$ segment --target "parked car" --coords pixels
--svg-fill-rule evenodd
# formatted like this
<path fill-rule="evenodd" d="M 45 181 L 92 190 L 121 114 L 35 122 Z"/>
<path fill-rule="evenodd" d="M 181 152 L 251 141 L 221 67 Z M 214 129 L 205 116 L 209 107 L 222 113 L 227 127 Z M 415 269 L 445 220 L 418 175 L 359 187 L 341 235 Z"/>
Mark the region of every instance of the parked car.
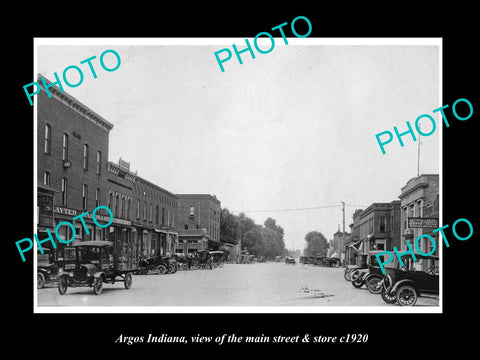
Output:
<path fill-rule="evenodd" d="M 352 285 L 357 288 L 361 288 L 364 284 L 370 292 L 374 294 L 379 294 L 382 288 L 381 283 L 383 277 L 376 255 L 384 251 L 378 250 L 376 251 L 369 251 L 366 258 L 366 268 L 359 268 L 352 271 L 351 276 Z M 383 255 L 382 260 L 383 262 Z"/>
<path fill-rule="evenodd" d="M 96 295 L 101 294 L 103 287 L 103 283 L 108 283 L 123 282 L 126 289 L 130 289 L 132 285 L 132 272 L 137 269 L 124 268 L 118 260 L 117 262 L 118 255 L 113 252 L 113 243 L 109 241 L 85 241 L 64 249 L 65 254 L 58 275 L 58 290 L 61 295 L 64 295 L 69 287 L 91 287 Z"/>
<path fill-rule="evenodd" d="M 425 256 L 418 254 L 414 254 L 418 261 L 422 260 L 428 263 L 427 269 L 423 271 L 415 269 L 412 256 L 409 254 L 401 258 L 405 266 L 400 267 L 398 263 L 398 259 L 394 258 L 395 266 L 391 267 L 385 267 L 385 274 L 382 282 L 383 288 L 381 293 L 384 301 L 391 304 L 396 303 L 402 306 L 412 306 L 416 304 L 418 298 L 424 294 L 439 294 L 439 275 L 435 263 L 438 262 L 438 256 Z"/>
<path fill-rule="evenodd" d="M 287 258 L 286 256 L 285 263 L 288 264 L 296 264 L 296 260 L 293 257 L 289 256 Z"/>
<path fill-rule="evenodd" d="M 57 280 L 58 271 L 58 267 L 52 260 L 50 249 L 44 249 L 44 253 L 42 254 L 39 252 L 37 255 L 37 289 L 40 289 L 44 287 L 46 283 L 53 282 Z"/>

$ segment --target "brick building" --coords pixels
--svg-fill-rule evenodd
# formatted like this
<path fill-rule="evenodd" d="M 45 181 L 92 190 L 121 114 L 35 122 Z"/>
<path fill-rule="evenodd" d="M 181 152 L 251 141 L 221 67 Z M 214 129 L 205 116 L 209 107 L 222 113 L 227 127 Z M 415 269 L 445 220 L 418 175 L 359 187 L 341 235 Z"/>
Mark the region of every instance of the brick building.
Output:
<path fill-rule="evenodd" d="M 116 253 L 122 255 L 118 260 L 124 268 L 132 268 L 135 257 L 132 235 L 132 220 L 133 187 L 136 177 L 136 173 L 132 173 L 129 168 L 129 164 L 120 159 L 118 165 L 112 162 L 108 162 L 107 167 L 107 206 L 111 209 L 113 216 L 113 221 L 108 230 L 108 240 L 114 242 Z"/>
<path fill-rule="evenodd" d="M 394 246 L 400 247 L 400 200 L 395 200 L 389 203 L 374 203 L 363 210 L 356 210 L 353 216 L 353 224 L 350 225 L 352 233 L 351 241 L 347 243 L 346 258 L 347 264 L 354 264 L 357 262 L 358 254 L 365 254 L 369 251 L 378 250 L 392 250 Z"/>
<path fill-rule="evenodd" d="M 220 239 L 220 219 L 221 203 L 214 195 L 204 194 L 177 194 L 178 198 L 178 218 L 177 225 L 179 240 L 179 251 L 190 252 L 197 250 L 210 249 L 217 249 L 221 246 Z"/>
<path fill-rule="evenodd" d="M 54 87 L 49 88 L 52 98 L 48 97 L 43 86 L 37 97 L 37 191 L 39 221 L 37 234 L 40 239 L 48 237 L 45 232 L 47 228 L 53 233 L 55 227 L 62 221 L 68 221 L 74 225 L 75 231 L 67 226 L 60 226 L 57 231 L 64 240 L 76 239 L 73 241 L 92 240 L 105 240 L 107 229 L 97 228 L 91 218 L 84 217 L 88 232 L 84 230 L 80 220 L 74 221 L 72 218 L 85 212 L 91 213 L 97 206 L 106 204 L 107 194 L 107 162 L 109 138 L 109 133 L 113 127 L 107 120 L 68 94 Z M 52 83 L 44 78 L 47 85 Z M 63 244 L 56 242 L 60 249 Z M 41 84 L 42 75 L 37 82 Z"/>
<path fill-rule="evenodd" d="M 178 233 L 176 229 L 177 214 L 179 203 L 176 195 L 138 176 L 137 175 L 133 187 L 133 208 L 134 214 L 132 220 L 133 241 L 134 241 L 137 254 L 141 253 L 146 256 L 167 255 L 175 252 L 178 244 Z"/>
<path fill-rule="evenodd" d="M 401 250 L 407 250 L 406 243 L 407 239 L 414 249 L 415 239 L 422 234 L 430 234 L 435 240 L 436 244 L 439 244 L 438 238 L 438 234 L 431 231 L 438 227 L 439 211 L 439 174 L 423 174 L 407 181 L 407 184 L 401 188 L 401 194 L 398 196 L 401 202 Z M 419 242 L 419 248 L 424 253 L 430 253 L 434 247 L 428 239 L 422 238 Z M 416 220 L 421 224 L 421 219 L 430 219 L 434 221 L 428 224 L 420 225 L 409 224 L 409 219 Z M 414 263 L 414 267 L 420 270 L 432 264 L 426 264 L 424 260 L 420 260 Z M 438 256 L 438 246 L 433 254 Z"/>

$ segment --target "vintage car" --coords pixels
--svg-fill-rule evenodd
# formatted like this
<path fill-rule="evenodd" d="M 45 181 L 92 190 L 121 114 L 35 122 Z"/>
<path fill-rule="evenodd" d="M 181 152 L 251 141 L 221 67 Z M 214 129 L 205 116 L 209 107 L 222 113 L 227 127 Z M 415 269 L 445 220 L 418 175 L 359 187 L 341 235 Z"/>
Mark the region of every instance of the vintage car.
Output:
<path fill-rule="evenodd" d="M 365 259 L 365 263 L 367 267 L 359 268 L 352 271 L 351 276 L 351 282 L 354 287 L 359 288 L 365 285 L 370 292 L 374 294 L 379 294 L 382 288 L 381 283 L 383 277 L 376 255 L 384 251 L 376 250 L 378 251 L 369 251 L 366 255 Z M 383 255 L 382 260 L 383 262 Z"/>
<path fill-rule="evenodd" d="M 126 289 L 130 289 L 132 282 L 132 272 L 137 270 L 132 268 L 125 268 L 119 260 L 120 257 L 115 254 L 113 250 L 113 243 L 109 241 L 85 241 L 64 249 L 64 259 L 61 263 L 58 275 L 58 290 L 61 295 L 64 295 L 69 287 L 92 287 L 95 294 L 97 295 L 101 294 L 103 287 L 103 283 L 108 283 L 123 282 Z"/>
<path fill-rule="evenodd" d="M 44 253 L 42 254 L 38 251 L 37 258 L 37 289 L 40 289 L 44 287 L 46 283 L 53 282 L 57 281 L 58 270 L 58 266 L 53 262 L 50 249 L 44 249 Z"/>
<path fill-rule="evenodd" d="M 412 306 L 416 304 L 418 298 L 424 294 L 439 294 L 439 276 L 436 265 L 438 262 L 438 256 L 427 256 L 415 254 L 417 261 L 426 262 L 421 266 L 426 269 L 425 271 L 415 269 L 415 265 L 412 256 L 409 254 L 401 258 L 405 266 L 400 267 L 396 256 L 393 262 L 395 263 L 393 267 L 385 267 L 385 273 L 382 283 L 383 287 L 381 292 L 382 298 L 385 302 L 392 304 L 397 303 L 402 306 Z"/>
<path fill-rule="evenodd" d="M 285 263 L 288 264 L 296 264 L 296 260 L 293 257 L 289 256 L 287 258 L 286 256 Z"/>

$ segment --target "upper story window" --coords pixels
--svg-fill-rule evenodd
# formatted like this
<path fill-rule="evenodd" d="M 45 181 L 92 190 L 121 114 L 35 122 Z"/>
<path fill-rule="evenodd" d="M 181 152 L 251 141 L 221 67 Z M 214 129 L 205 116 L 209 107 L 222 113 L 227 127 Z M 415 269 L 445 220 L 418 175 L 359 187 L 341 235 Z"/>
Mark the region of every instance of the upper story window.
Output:
<path fill-rule="evenodd" d="M 84 183 L 82 190 L 82 203 L 83 209 L 87 209 L 88 203 L 88 186 L 85 184 Z"/>
<path fill-rule="evenodd" d="M 69 138 L 68 134 L 64 133 L 63 135 L 62 152 L 62 160 L 68 160 L 68 152 L 69 142 Z"/>
<path fill-rule="evenodd" d="M 44 150 L 44 153 L 47 154 L 51 154 L 51 126 L 48 124 L 46 124 L 45 127 Z"/>
<path fill-rule="evenodd" d="M 61 185 L 61 204 L 63 205 L 67 205 L 67 180 L 66 178 L 62 178 Z"/>
<path fill-rule="evenodd" d="M 44 177 L 43 181 L 44 185 L 49 186 L 50 186 L 50 173 L 48 172 L 44 172 Z"/>
<path fill-rule="evenodd" d="M 101 151 L 97 151 L 96 164 L 96 173 L 99 174 L 101 173 Z"/>
<path fill-rule="evenodd" d="M 95 205 L 97 208 L 100 204 L 100 190 L 101 189 L 97 188 L 95 194 Z"/>
<path fill-rule="evenodd" d="M 84 170 L 88 170 L 88 164 L 89 152 L 89 148 L 88 144 L 84 144 L 83 151 L 83 168 Z"/>
<path fill-rule="evenodd" d="M 380 217 L 379 220 L 379 231 L 382 232 L 386 232 L 386 217 Z"/>
<path fill-rule="evenodd" d="M 190 206 L 189 211 L 189 216 L 192 217 L 194 216 L 195 210 L 194 206 Z"/>

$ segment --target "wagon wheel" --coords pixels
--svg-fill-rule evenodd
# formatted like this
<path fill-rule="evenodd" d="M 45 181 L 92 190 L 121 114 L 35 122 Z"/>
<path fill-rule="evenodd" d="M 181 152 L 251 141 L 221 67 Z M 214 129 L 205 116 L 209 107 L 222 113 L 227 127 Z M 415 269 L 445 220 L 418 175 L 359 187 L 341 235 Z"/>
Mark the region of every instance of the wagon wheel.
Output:
<path fill-rule="evenodd" d="M 44 287 L 45 285 L 45 275 L 43 273 L 39 272 L 37 274 L 37 289 L 40 289 Z"/>
<path fill-rule="evenodd" d="M 132 285 L 132 276 L 130 272 L 129 272 L 125 274 L 124 279 L 124 286 L 126 289 L 130 289 Z"/>
<path fill-rule="evenodd" d="M 95 294 L 98 295 L 100 295 L 102 291 L 103 287 L 103 281 L 102 277 L 97 277 L 99 278 L 95 278 L 93 285 L 93 289 Z"/>
<path fill-rule="evenodd" d="M 66 292 L 68 287 L 67 280 L 66 278 L 62 276 L 58 280 L 58 290 L 60 294 L 60 295 L 64 295 Z"/>

